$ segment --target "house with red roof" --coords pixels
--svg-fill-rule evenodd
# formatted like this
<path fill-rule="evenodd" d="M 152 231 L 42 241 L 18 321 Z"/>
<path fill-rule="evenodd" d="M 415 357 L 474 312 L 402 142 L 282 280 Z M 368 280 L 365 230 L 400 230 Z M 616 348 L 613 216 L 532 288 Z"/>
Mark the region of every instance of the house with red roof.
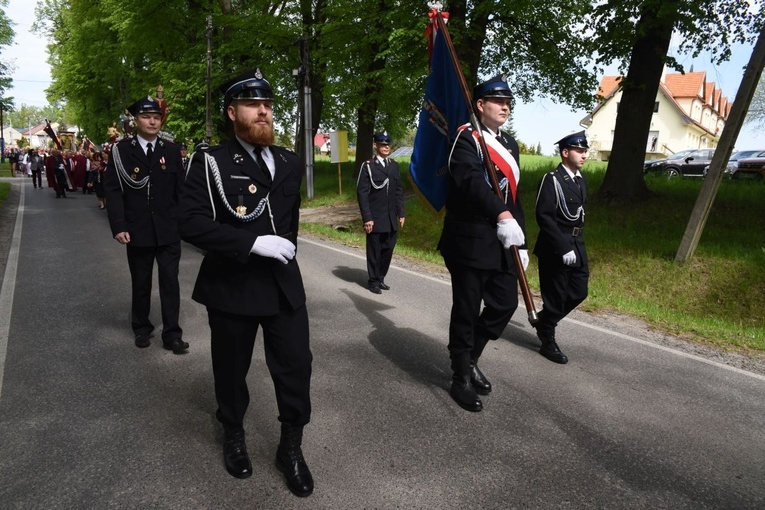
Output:
<path fill-rule="evenodd" d="M 715 148 L 731 109 L 732 104 L 714 82 L 707 81 L 706 72 L 668 73 L 662 76 L 653 110 L 653 115 L 646 148 L 646 159 L 659 159 L 684 149 Z M 621 76 L 603 76 L 597 94 L 598 104 L 592 112 L 580 122 L 587 130 L 587 135 L 590 146 L 591 157 L 607 161 L 612 149 L 615 123 L 622 92 L 620 86 Z"/>

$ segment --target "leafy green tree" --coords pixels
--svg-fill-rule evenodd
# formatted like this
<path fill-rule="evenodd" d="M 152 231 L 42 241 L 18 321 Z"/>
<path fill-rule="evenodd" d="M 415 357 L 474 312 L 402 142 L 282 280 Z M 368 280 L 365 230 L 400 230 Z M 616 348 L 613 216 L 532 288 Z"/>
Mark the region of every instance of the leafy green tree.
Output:
<path fill-rule="evenodd" d="M 748 0 L 609 0 L 594 7 L 592 28 L 599 62 L 621 61 L 622 70 L 629 63 L 626 78 L 619 83 L 623 91 L 615 127 L 612 151 L 603 184 L 599 191 L 599 197 L 606 201 L 623 202 L 645 200 L 649 195 L 642 169 L 652 113 L 662 71 L 665 65 L 682 71 L 682 67 L 673 56 L 667 56 L 671 38 L 675 36 L 682 40 L 678 53 L 690 53 L 695 56 L 706 50 L 710 51 L 716 63 L 729 59 L 731 43 L 751 40 L 757 32 L 758 15 L 751 11 Z"/>

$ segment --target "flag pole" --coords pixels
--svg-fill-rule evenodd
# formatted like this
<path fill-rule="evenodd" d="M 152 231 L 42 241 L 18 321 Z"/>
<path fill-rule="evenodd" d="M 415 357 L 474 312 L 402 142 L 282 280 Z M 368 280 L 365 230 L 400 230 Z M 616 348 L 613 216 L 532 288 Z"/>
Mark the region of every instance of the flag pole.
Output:
<path fill-rule="evenodd" d="M 482 134 L 482 127 L 478 120 L 473 102 L 450 36 L 439 7 L 434 7 L 437 28 L 440 30 L 448 49 L 455 72 L 458 77 L 464 100 L 469 106 L 471 124 L 478 136 L 481 151 L 486 157 L 482 158 L 493 189 L 497 196 L 504 201 L 503 195 L 496 175 L 496 171 L 493 164 L 488 156 L 488 150 Z M 514 260 L 518 281 L 528 315 L 528 319 L 531 324 L 538 322 L 538 316 L 517 246 L 512 245 L 510 249 Z"/>

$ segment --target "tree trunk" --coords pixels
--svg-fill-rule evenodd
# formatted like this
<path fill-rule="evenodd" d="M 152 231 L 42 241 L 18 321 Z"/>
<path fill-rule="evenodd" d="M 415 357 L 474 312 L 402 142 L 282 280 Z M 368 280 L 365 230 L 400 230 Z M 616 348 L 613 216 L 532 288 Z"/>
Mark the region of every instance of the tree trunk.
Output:
<path fill-rule="evenodd" d="M 357 176 L 362 163 L 373 156 L 373 137 L 382 88 L 380 74 L 385 67 L 385 59 L 380 56 L 387 45 L 387 36 L 371 38 L 368 54 L 369 59 L 364 74 L 368 76 L 361 94 L 362 101 L 357 113 L 357 125 L 356 154 L 354 166 L 354 176 Z M 386 9 L 385 0 L 378 0 L 378 12 L 382 12 Z"/>
<path fill-rule="evenodd" d="M 654 2 L 645 7 L 635 28 L 636 38 L 632 51 L 628 73 L 624 83 L 615 126 L 613 146 L 603 184 L 597 196 L 607 202 L 635 202 L 647 199 L 650 194 L 644 180 L 643 166 L 653 110 L 666 57 L 677 14 L 677 2 Z"/>
<path fill-rule="evenodd" d="M 458 2 L 450 2 L 447 10 L 450 14 L 448 25 L 449 32 L 452 37 L 456 53 L 461 63 L 466 80 L 469 84 L 476 85 L 477 81 L 482 50 L 487 30 L 490 9 L 483 8 L 483 4 L 488 3 L 484 0 L 474 3 L 472 9 L 472 17 L 468 19 L 467 6 L 467 0 L 462 0 Z"/>

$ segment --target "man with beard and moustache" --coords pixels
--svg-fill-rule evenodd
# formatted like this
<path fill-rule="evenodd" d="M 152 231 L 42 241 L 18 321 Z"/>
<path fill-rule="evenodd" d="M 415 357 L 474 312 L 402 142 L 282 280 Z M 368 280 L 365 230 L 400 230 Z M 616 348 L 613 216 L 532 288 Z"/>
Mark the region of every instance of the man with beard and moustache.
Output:
<path fill-rule="evenodd" d="M 297 154 L 273 144 L 273 90 L 262 72 L 258 69 L 239 75 L 220 87 L 224 95 L 225 120 L 234 133 L 226 144 L 194 153 L 180 199 L 179 223 L 182 239 L 206 251 L 191 298 L 207 307 L 215 391 L 218 407 L 216 414 L 224 429 L 224 466 L 232 476 L 243 479 L 252 475 L 252 467 L 245 444 L 244 416 L 249 403 L 249 393 L 246 381 L 258 329 L 262 327 L 266 363 L 273 381 L 282 433 L 276 455 L 276 466 L 285 476 L 288 488 L 295 495 L 305 497 L 313 493 L 313 480 L 301 450 L 303 430 L 311 415 L 310 386 L 312 355 L 309 344 L 309 328 L 304 287 L 295 255 L 299 221 L 300 189 L 303 173 Z"/>
<path fill-rule="evenodd" d="M 135 118 L 136 133 L 134 137 L 124 138 L 112 147 L 111 154 L 104 176 L 103 188 L 109 220 L 114 239 L 126 247 L 132 288 L 131 323 L 137 348 L 148 348 L 154 327 L 149 317 L 152 291 L 152 276 L 155 259 L 157 264 L 160 301 L 163 326 L 162 339 L 164 348 L 176 354 L 184 354 L 190 345 L 182 339 L 182 330 L 179 324 L 180 290 L 178 277 L 181 253 L 180 236 L 176 219 L 179 192 L 184 176 L 179 149 L 176 144 L 168 143 L 158 136 L 161 119 L 160 105 L 152 98 L 148 97 L 137 101 L 128 109 Z"/>
<path fill-rule="evenodd" d="M 517 189 L 519 178 L 519 148 L 515 139 L 499 129 L 510 116 L 512 95 L 504 76 L 498 76 L 476 86 L 473 91 L 473 100 L 492 164 L 502 191 L 500 199 L 492 188 L 476 133 L 468 123 L 459 128 L 449 159 L 450 174 L 443 231 L 438 245 L 451 276 L 453 297 L 450 319 L 448 347 L 453 373 L 450 395 L 461 408 L 473 412 L 481 411 L 483 405 L 479 395 L 489 395 L 493 386 L 476 365 L 487 343 L 501 335 L 518 306 L 517 273 L 508 247 L 518 246 L 524 269 L 528 263 L 528 254 L 525 248 L 525 219 Z"/>
<path fill-rule="evenodd" d="M 565 365 L 569 359 L 558 347 L 555 335 L 556 325 L 584 300 L 588 294 L 589 267 L 583 232 L 587 194 L 586 182 L 581 172 L 587 157 L 588 144 L 584 130 L 564 137 L 556 143 L 559 147 L 561 162 L 556 169 L 545 174 L 540 184 L 536 204 L 536 218 L 540 231 L 534 250 L 539 262 L 538 270 L 543 307 L 538 320 L 534 325 L 542 345 L 539 352 L 550 361 Z"/>

